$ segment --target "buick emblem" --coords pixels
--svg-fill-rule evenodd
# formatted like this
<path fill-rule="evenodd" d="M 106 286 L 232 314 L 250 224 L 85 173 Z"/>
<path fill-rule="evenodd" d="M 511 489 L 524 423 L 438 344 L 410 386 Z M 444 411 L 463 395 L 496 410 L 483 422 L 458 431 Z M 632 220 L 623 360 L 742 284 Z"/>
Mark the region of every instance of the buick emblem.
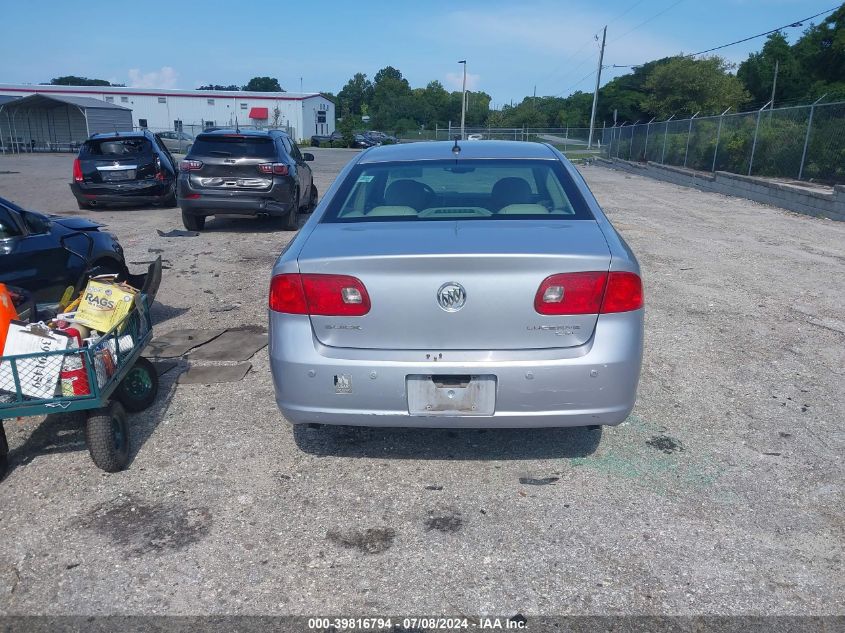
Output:
<path fill-rule="evenodd" d="M 466 299 L 466 292 L 463 286 L 456 282 L 447 282 L 440 287 L 437 292 L 437 299 L 440 306 L 444 311 L 451 312 L 455 312 L 459 310 L 465 305 Z"/>

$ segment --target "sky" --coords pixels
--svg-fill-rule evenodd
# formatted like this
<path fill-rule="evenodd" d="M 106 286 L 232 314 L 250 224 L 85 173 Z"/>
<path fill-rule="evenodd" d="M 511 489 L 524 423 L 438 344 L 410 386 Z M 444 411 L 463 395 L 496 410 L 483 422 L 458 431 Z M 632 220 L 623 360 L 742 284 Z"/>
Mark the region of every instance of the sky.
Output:
<path fill-rule="evenodd" d="M 243 85 L 253 76 L 275 76 L 287 91 L 337 91 L 358 71 L 371 77 L 387 64 L 398 68 L 415 88 L 437 79 L 449 90 L 461 89 L 462 69 L 457 60 L 467 59 L 468 87 L 490 93 L 496 108 L 529 95 L 567 95 L 576 90 L 593 92 L 601 27 L 608 25 L 604 65 L 636 64 L 673 54 L 695 52 L 760 33 L 837 6 L 837 0 L 542 0 L 533 1 L 465 0 L 393 0 L 254 2 L 183 1 L 163 4 L 92 0 L 81 3 L 51 0 L 34 3 L 0 0 L 3 34 L 0 38 L 0 83 L 41 83 L 62 75 L 90 76 L 141 88 L 195 88 L 206 83 Z M 763 45 L 764 37 L 719 51 L 731 62 L 739 63 Z M 602 84 L 628 70 L 621 68 L 604 68 Z M 803 28 L 785 29 L 789 41 L 796 40 Z"/>

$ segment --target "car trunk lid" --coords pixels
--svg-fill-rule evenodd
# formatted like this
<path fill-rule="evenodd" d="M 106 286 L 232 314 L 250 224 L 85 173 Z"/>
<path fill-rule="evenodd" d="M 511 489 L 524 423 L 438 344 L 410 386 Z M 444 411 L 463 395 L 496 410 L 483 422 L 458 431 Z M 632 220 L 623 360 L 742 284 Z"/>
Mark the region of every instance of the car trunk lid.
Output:
<path fill-rule="evenodd" d="M 472 221 L 445 222 L 326 223 L 317 226 L 303 247 L 298 262 L 301 273 L 353 275 L 362 281 L 372 302 L 368 314 L 358 317 L 310 316 L 317 339 L 327 346 L 376 349 L 471 350 L 556 348 L 583 345 L 593 335 L 597 314 L 553 316 L 538 315 L 534 307 L 534 298 L 542 281 L 552 274 L 587 271 L 608 271 L 610 260 L 609 248 L 595 220 L 560 220 Z M 442 286 L 456 282 L 465 289 L 465 304 L 452 312 L 441 306 L 438 295 Z"/>

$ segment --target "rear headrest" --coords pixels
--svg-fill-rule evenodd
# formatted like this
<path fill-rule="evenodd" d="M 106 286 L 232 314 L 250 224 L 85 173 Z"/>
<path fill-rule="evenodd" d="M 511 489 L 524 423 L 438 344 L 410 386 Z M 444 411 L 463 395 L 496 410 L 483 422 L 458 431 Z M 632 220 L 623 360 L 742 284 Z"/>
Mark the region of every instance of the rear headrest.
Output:
<path fill-rule="evenodd" d="M 498 210 L 513 204 L 529 204 L 532 202 L 531 197 L 531 188 L 527 181 L 518 177 L 505 177 L 496 182 L 492 189 L 491 194 L 493 209 Z"/>
<path fill-rule="evenodd" d="M 425 207 L 427 195 L 424 186 L 420 183 L 413 180 L 406 179 L 404 180 L 398 180 L 390 184 L 385 192 L 384 198 L 385 206 L 402 206 L 411 207 L 417 211 Z"/>

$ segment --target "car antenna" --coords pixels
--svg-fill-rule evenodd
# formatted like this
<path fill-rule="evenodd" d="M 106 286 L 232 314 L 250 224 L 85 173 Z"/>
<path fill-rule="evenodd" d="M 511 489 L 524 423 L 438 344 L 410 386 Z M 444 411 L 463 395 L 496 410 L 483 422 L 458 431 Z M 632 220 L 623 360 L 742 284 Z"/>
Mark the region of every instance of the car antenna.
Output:
<path fill-rule="evenodd" d="M 454 145 L 452 149 L 453 154 L 457 157 L 460 153 L 462 148 L 458 145 L 458 141 L 460 137 L 456 135 L 454 138 Z"/>

